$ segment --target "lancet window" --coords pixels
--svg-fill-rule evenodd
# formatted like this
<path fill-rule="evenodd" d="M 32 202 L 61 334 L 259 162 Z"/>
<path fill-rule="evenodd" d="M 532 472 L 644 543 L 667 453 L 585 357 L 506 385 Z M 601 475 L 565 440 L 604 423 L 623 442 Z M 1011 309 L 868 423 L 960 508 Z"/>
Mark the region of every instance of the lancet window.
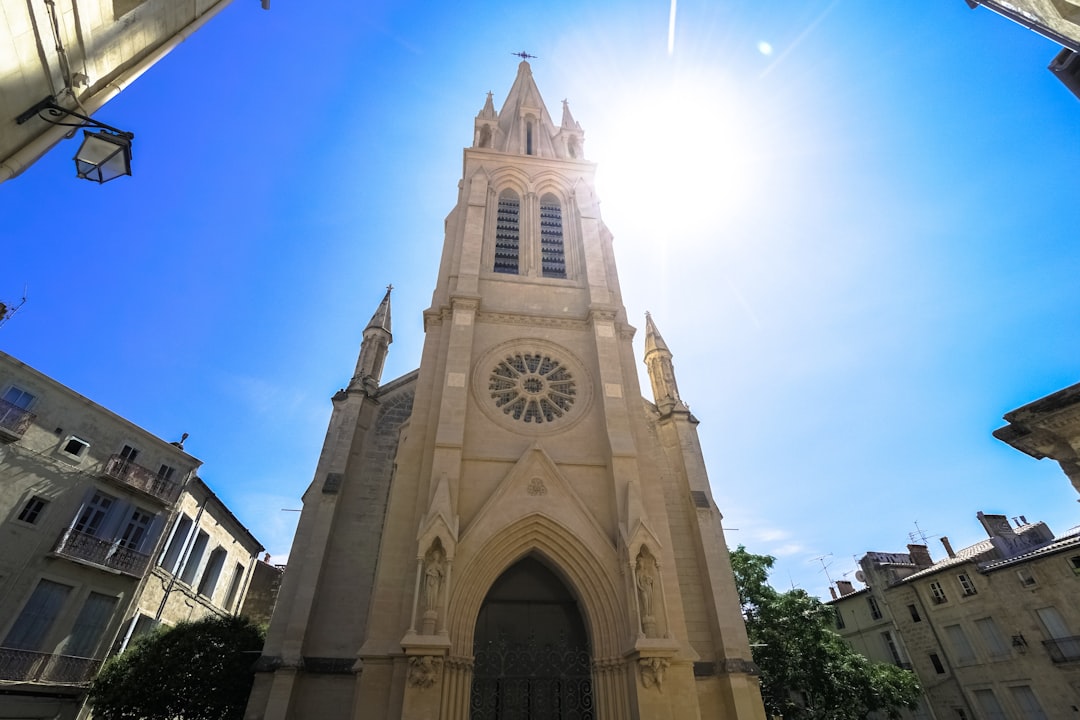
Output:
<path fill-rule="evenodd" d="M 550 194 L 543 197 L 540 204 L 541 254 L 542 277 L 559 278 L 566 278 L 566 261 L 563 236 L 563 225 L 561 204 L 557 198 Z"/>
<path fill-rule="evenodd" d="M 520 240 L 520 200 L 516 193 L 510 190 L 505 190 L 499 195 L 496 225 L 494 271 L 499 273 L 518 274 L 519 270 Z"/>

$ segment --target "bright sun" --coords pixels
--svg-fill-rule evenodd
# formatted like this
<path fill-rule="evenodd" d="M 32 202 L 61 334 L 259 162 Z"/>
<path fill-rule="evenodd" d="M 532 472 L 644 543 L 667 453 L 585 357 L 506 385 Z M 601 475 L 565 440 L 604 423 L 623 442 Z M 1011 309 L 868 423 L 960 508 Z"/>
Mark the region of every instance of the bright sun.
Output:
<path fill-rule="evenodd" d="M 751 126 L 742 100 L 731 83 L 719 76 L 683 72 L 665 82 L 647 82 L 624 101 L 608 108 L 604 125 L 591 135 L 599 141 L 591 147 L 591 158 L 599 162 L 598 186 L 606 207 L 622 215 L 621 209 L 632 215 L 635 225 L 651 234 L 684 241 L 705 240 L 727 216 L 758 200 L 768 154 L 760 129 Z"/>

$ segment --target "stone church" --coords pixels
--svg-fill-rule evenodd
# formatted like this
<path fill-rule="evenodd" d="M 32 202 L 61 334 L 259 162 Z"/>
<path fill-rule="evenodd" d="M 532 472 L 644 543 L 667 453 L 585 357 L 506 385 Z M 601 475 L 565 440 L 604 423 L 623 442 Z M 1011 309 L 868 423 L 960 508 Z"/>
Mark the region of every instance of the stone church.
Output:
<path fill-rule="evenodd" d="M 608 229 L 601 219 L 593 185 L 595 166 L 585 159 L 583 132 L 565 103 L 555 125 L 524 60 L 500 112 L 489 95 L 477 118 L 472 147 L 467 148 L 456 207 L 450 212 L 432 305 L 423 315 L 426 337 L 419 369 L 387 383 L 380 377 L 392 337 L 389 290 L 365 330 L 356 370 L 346 389 L 338 393 L 314 480 L 303 498 L 303 512 L 246 715 L 250 720 L 321 719 L 513 720 L 765 719 L 717 508 L 713 501 L 696 430 L 697 422 L 678 394 L 670 350 L 648 316 L 644 358 L 655 401 L 643 400 Z"/>

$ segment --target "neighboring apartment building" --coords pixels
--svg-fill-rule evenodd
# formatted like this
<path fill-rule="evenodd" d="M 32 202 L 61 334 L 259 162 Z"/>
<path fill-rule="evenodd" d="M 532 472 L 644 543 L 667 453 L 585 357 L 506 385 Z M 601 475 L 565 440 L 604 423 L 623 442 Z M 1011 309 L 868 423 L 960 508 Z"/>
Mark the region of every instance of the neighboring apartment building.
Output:
<path fill-rule="evenodd" d="M 983 6 L 1063 46 L 1062 50 L 1050 63 L 1049 68 L 1074 95 L 1080 96 L 1080 0 L 965 0 L 971 9 Z"/>
<path fill-rule="evenodd" d="M 993 435 L 1000 440 L 1037 459 L 1050 458 L 1058 463 L 1077 491 L 1080 492 L 1080 384 L 1076 384 L 1037 400 L 1005 414 L 1004 418 L 1009 424 L 995 431 Z"/>
<path fill-rule="evenodd" d="M 231 612 L 238 606 L 260 546 L 195 475 L 201 462 L 183 451 L 181 443 L 166 442 L 0 351 L 0 686 L 0 717 L 33 718 L 74 718 L 87 686 L 118 637 L 122 639 L 139 624 L 130 621 L 137 613 L 170 622 L 208 612 Z M 244 567 L 237 581 L 237 565 Z"/>
<path fill-rule="evenodd" d="M 0 0 L 0 69 L 0 183 L 19 174 L 72 130 L 35 117 L 19 125 L 15 119 L 46 97 L 54 96 L 59 105 L 90 116 L 231 2 L 231 0 L 198 0 L 181 3 L 170 0 Z M 124 126 L 122 118 L 110 118 L 110 124 Z"/>
<path fill-rule="evenodd" d="M 138 597 L 118 646 L 121 650 L 134 638 L 162 624 L 173 625 L 182 621 L 194 621 L 213 614 L 238 614 L 257 567 L 263 564 L 258 559 L 263 547 L 199 477 L 194 477 L 185 488 L 175 507 L 175 515 L 158 556 Z"/>
<path fill-rule="evenodd" d="M 930 713 L 938 720 L 1030 720 L 1075 717 L 1080 703 L 1080 606 L 1074 600 L 1080 588 L 1080 536 L 1074 532 L 1056 540 L 1045 523 L 1028 523 L 1022 518 L 1014 529 L 1005 515 L 977 514 L 989 538 L 955 552 L 945 537 L 941 538 L 948 557 L 934 563 L 925 545 L 909 545 L 907 553 L 867 553 L 860 561 L 860 575 L 868 587 L 855 591 L 849 584 L 839 583 L 840 595 L 829 602 L 837 615 L 837 631 L 857 650 L 867 656 L 912 668 L 919 676 Z"/>

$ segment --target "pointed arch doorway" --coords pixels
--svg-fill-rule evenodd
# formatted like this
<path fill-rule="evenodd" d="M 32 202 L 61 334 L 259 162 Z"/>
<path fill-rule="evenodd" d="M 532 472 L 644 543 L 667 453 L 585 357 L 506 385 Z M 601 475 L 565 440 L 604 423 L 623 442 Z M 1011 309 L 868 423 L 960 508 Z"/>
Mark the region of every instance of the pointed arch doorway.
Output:
<path fill-rule="evenodd" d="M 529 556 L 507 569 L 491 587 L 480 609 L 474 637 L 474 667 L 471 695 L 470 720 L 595 720 L 590 667 L 590 649 L 584 622 L 575 599 L 563 582 L 539 560 Z"/>

